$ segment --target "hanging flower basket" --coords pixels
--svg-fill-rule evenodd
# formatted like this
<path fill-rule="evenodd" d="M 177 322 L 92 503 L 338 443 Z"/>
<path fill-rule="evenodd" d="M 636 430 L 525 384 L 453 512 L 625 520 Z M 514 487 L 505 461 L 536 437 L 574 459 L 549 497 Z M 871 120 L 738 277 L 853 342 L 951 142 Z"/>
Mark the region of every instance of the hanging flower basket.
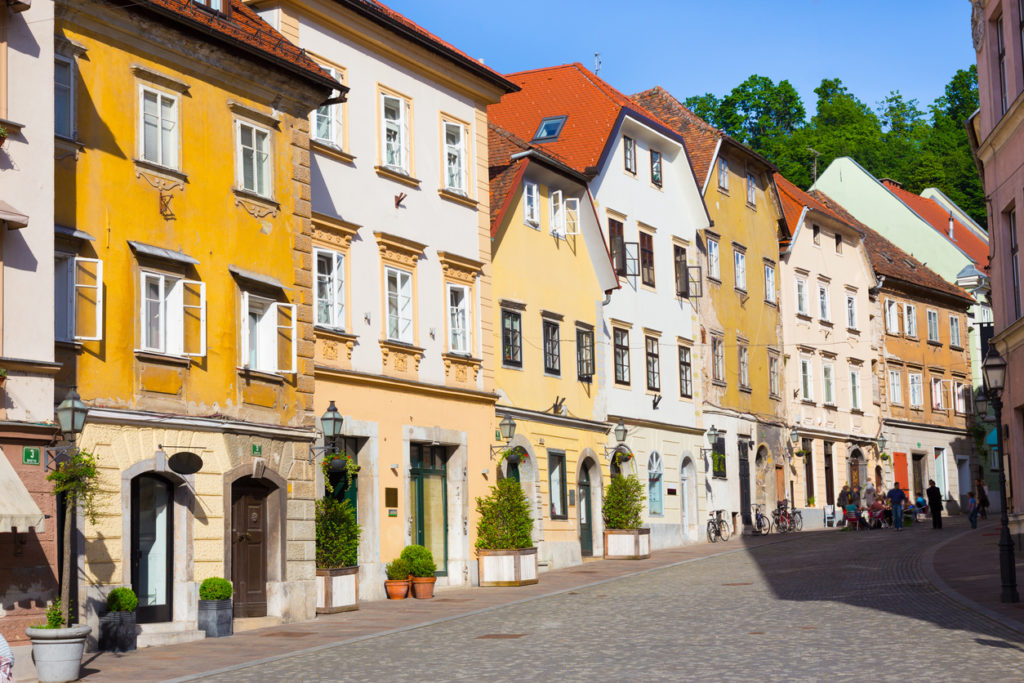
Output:
<path fill-rule="evenodd" d="M 322 465 L 322 470 L 325 486 L 329 494 L 334 492 L 330 484 L 330 474 L 344 474 L 346 482 L 345 490 L 351 487 L 353 479 L 358 473 L 360 469 L 359 465 L 345 452 L 336 453 L 325 455 Z"/>
<path fill-rule="evenodd" d="M 501 464 L 506 461 L 511 465 L 518 465 L 529 458 L 529 453 L 521 447 L 517 446 L 503 450 L 498 458 L 497 465 L 500 469 Z"/>

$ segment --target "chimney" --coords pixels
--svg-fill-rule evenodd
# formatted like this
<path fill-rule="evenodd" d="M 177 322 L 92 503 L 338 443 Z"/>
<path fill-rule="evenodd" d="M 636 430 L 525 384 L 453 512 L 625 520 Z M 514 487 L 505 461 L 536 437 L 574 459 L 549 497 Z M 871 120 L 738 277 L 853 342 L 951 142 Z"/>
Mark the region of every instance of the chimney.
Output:
<path fill-rule="evenodd" d="M 948 227 L 948 235 L 950 239 L 954 239 L 954 219 L 951 211 L 949 214 Z"/>
<path fill-rule="evenodd" d="M 888 187 L 896 188 L 898 189 L 902 189 L 902 185 L 897 181 L 893 179 L 889 178 L 882 178 L 881 182 Z"/>

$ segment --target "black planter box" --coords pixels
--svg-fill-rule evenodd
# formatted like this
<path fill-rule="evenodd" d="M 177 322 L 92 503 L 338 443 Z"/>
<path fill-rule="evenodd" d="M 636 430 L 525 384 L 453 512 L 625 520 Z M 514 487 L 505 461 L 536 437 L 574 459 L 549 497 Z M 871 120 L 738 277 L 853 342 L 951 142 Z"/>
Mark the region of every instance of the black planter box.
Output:
<path fill-rule="evenodd" d="M 198 628 L 206 633 L 206 637 L 225 637 L 233 634 L 233 620 L 232 599 L 220 600 L 198 600 Z"/>
<path fill-rule="evenodd" d="M 103 651 L 118 652 L 136 651 L 137 641 L 136 616 L 135 612 L 109 612 L 99 617 L 99 635 L 98 648 Z"/>

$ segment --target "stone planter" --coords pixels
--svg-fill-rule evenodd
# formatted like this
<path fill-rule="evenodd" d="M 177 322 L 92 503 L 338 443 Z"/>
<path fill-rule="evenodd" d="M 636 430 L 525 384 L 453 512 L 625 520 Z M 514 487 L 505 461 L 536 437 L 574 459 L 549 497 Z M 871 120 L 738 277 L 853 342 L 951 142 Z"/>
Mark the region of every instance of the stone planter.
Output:
<path fill-rule="evenodd" d="M 25 632 L 32 642 L 32 655 L 35 665 L 37 678 L 40 683 L 62 683 L 79 679 L 82 656 L 84 651 L 86 638 L 91 631 L 91 627 L 83 625 L 52 629 L 38 628 L 27 628 Z"/>
<path fill-rule="evenodd" d="M 330 614 L 358 609 L 358 566 L 316 570 L 317 593 L 316 614 Z"/>
<path fill-rule="evenodd" d="M 388 598 L 388 599 L 395 600 L 406 599 L 410 589 L 410 580 L 406 579 L 404 580 L 385 580 L 385 586 Z"/>
<path fill-rule="evenodd" d="M 483 587 L 494 586 L 518 586 L 536 584 L 538 580 L 537 551 L 536 546 L 531 548 L 503 550 L 490 550 L 478 549 L 479 586 Z"/>
<path fill-rule="evenodd" d="M 223 600 L 198 600 L 198 617 L 197 621 L 198 629 L 205 632 L 206 637 L 225 637 L 233 634 L 233 621 L 232 600 L 228 598 Z"/>
<path fill-rule="evenodd" d="M 604 559 L 646 559 L 650 557 L 651 549 L 649 528 L 620 530 L 607 528 L 604 532 Z"/>
<path fill-rule="evenodd" d="M 99 632 L 98 649 L 103 651 L 120 652 L 134 651 L 137 645 L 136 615 L 134 611 L 120 611 L 118 612 L 108 612 L 99 618 Z"/>
<path fill-rule="evenodd" d="M 433 597 L 436 576 L 426 577 L 414 577 L 411 578 L 411 590 L 413 598 L 420 599 L 429 599 Z"/>

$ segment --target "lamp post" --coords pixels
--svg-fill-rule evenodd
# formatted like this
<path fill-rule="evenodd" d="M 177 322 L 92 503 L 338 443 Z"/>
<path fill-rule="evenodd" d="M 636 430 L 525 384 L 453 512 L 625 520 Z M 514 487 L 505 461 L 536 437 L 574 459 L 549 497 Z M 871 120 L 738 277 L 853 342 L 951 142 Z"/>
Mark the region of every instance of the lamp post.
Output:
<path fill-rule="evenodd" d="M 718 431 L 714 425 L 712 425 L 706 434 L 706 435 L 711 446 L 713 450 L 717 442 L 719 434 Z"/>
<path fill-rule="evenodd" d="M 622 444 L 625 442 L 627 435 L 627 429 L 622 418 L 621 417 L 619 421 L 613 430 L 615 438 L 618 444 Z"/>
<path fill-rule="evenodd" d="M 334 401 L 331 400 L 327 409 L 321 419 L 321 424 L 323 432 L 325 449 L 329 452 L 333 452 L 337 450 L 336 442 L 340 435 L 344 419 L 336 407 Z"/>
<path fill-rule="evenodd" d="M 983 363 L 983 376 L 987 395 L 995 413 L 998 449 L 998 470 L 1001 508 L 1000 521 L 1001 527 L 999 544 L 1001 584 L 1002 582 L 1001 601 L 1005 603 L 1015 603 L 1020 601 L 1016 583 L 1016 574 L 1013 542 L 1009 534 L 1006 489 L 1006 480 L 1004 458 L 1003 428 L 1001 419 L 1002 401 L 1002 392 L 1005 382 L 1006 362 L 994 349 L 990 349 L 988 355 Z"/>
<path fill-rule="evenodd" d="M 877 447 L 880 454 L 884 453 L 887 442 L 886 438 L 882 435 L 880 435 L 876 440 Z"/>
<path fill-rule="evenodd" d="M 89 409 L 80 399 L 76 387 L 72 386 L 65 398 L 56 408 L 56 415 L 58 424 L 61 431 L 73 446 L 78 436 L 84 430 L 84 423 Z"/>
<path fill-rule="evenodd" d="M 511 416 L 506 414 L 499 424 L 499 432 L 502 439 L 508 444 L 514 437 L 516 429 L 516 424 L 514 420 Z"/>

